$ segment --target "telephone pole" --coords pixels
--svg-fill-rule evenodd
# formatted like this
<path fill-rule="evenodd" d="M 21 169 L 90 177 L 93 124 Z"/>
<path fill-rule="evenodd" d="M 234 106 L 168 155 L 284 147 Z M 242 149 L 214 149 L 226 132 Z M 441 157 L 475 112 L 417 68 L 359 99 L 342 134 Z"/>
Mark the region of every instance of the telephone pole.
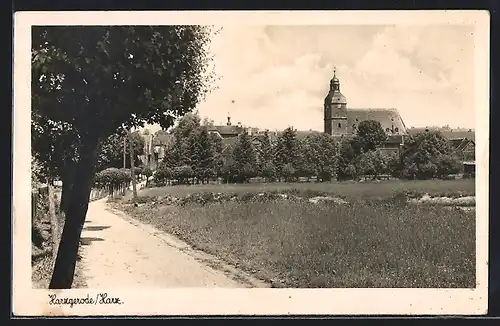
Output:
<path fill-rule="evenodd" d="M 130 159 L 131 171 L 131 175 L 133 191 L 133 200 L 134 204 L 136 203 L 137 195 L 136 178 L 134 169 L 135 167 L 133 145 L 132 136 L 132 132 L 130 131 L 128 132 L 129 138 L 129 145 Z"/>
<path fill-rule="evenodd" d="M 125 170 L 126 166 L 126 144 L 127 134 L 125 131 L 123 139 L 123 167 Z"/>

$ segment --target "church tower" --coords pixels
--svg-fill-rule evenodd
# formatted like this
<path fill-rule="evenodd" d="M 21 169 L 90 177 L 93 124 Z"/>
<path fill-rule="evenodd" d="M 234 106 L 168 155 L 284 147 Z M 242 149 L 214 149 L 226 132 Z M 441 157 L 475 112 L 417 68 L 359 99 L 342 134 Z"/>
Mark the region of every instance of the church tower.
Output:
<path fill-rule="evenodd" d="M 330 82 L 330 89 L 328 94 L 325 98 L 324 105 L 324 132 L 334 136 L 339 136 L 347 134 L 347 101 L 345 96 L 340 91 L 340 84 L 339 80 L 336 76 L 336 71 L 334 68 L 334 75 Z"/>

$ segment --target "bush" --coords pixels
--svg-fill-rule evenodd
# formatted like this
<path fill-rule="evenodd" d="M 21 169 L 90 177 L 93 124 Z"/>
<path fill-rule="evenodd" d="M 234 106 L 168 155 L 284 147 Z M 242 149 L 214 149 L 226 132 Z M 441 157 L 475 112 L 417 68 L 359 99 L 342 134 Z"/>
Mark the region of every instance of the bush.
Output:
<path fill-rule="evenodd" d="M 111 195 L 115 190 L 123 189 L 129 185 L 131 181 L 131 174 L 129 169 L 108 168 L 96 174 L 94 178 L 94 183 L 97 188 L 108 189 Z"/>
<path fill-rule="evenodd" d="M 171 179 L 173 175 L 173 170 L 165 165 L 166 164 L 161 164 L 156 171 L 153 177 L 153 181 L 156 186 L 163 186 L 166 184 L 167 180 Z"/>
<path fill-rule="evenodd" d="M 184 184 L 188 182 L 188 179 L 194 177 L 194 173 L 193 169 L 190 166 L 186 165 L 185 166 L 175 167 L 173 170 L 173 177 L 178 180 L 179 183 Z"/>

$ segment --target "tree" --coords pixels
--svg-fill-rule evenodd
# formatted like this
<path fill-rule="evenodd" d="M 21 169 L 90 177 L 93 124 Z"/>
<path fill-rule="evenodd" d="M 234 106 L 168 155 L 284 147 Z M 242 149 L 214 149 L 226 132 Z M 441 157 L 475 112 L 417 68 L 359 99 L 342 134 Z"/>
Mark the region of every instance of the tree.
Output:
<path fill-rule="evenodd" d="M 63 183 L 62 194 L 59 209 L 60 213 L 65 213 L 68 205 L 73 182 L 74 172 L 75 165 L 79 157 L 80 137 L 72 125 L 64 122 L 53 121 L 39 114 L 36 110 L 32 110 L 31 128 L 32 142 L 32 156 L 36 161 L 38 165 L 38 177 L 45 182 L 48 178 L 49 182 L 55 179 L 60 179 Z"/>
<path fill-rule="evenodd" d="M 305 137 L 303 149 L 304 165 L 303 169 L 310 171 L 310 175 L 315 175 L 322 181 L 329 181 L 336 174 L 337 154 L 337 148 L 336 143 L 333 137 L 325 133 L 314 133 Z"/>
<path fill-rule="evenodd" d="M 274 182 L 277 175 L 276 168 L 273 162 L 271 161 L 267 161 L 263 163 L 260 173 L 262 177 L 266 178 L 266 182 Z"/>
<path fill-rule="evenodd" d="M 355 136 L 351 137 L 347 137 L 342 139 L 339 145 L 337 157 L 337 178 L 340 180 L 354 179 L 357 178 L 357 169 L 355 166 L 356 161 L 363 151 L 359 145 L 359 141 L 358 137 Z"/>
<path fill-rule="evenodd" d="M 436 169 L 436 176 L 442 179 L 447 177 L 450 175 L 459 173 L 463 169 L 460 160 L 455 156 L 448 154 L 441 154 L 435 159 Z"/>
<path fill-rule="evenodd" d="M 247 131 L 245 130 L 238 136 L 238 140 L 232 152 L 233 164 L 230 169 L 238 178 L 239 181 L 246 182 L 250 178 L 255 176 L 257 171 L 256 167 L 257 159 L 255 150 L 251 141 L 251 139 Z"/>
<path fill-rule="evenodd" d="M 454 173 L 458 170 L 453 166 L 458 166 L 458 160 L 452 156 L 453 151 L 450 142 L 438 131 L 429 131 L 412 135 L 406 139 L 401 152 L 402 176 L 408 179 L 428 179 Z"/>
<path fill-rule="evenodd" d="M 173 163 L 174 162 L 174 167 L 178 167 L 187 165 L 191 165 L 192 154 L 191 153 L 193 149 L 190 141 L 195 137 L 200 127 L 200 119 L 198 115 L 193 113 L 189 113 L 184 116 L 180 119 L 178 124 L 173 128 L 171 133 L 174 137 L 173 141 L 173 145 L 170 149 L 171 153 L 168 154 Z"/>
<path fill-rule="evenodd" d="M 190 112 L 209 90 L 207 86 L 211 75 L 205 73 L 208 60 L 206 44 L 210 41 L 210 28 L 197 26 L 168 26 L 37 26 L 32 28 L 32 107 L 35 114 L 57 125 L 67 124 L 74 133 L 71 144 L 77 148 L 78 155 L 73 156 L 71 177 L 66 177 L 72 189 L 62 189 L 69 194 L 65 223 L 49 288 L 71 288 L 79 242 L 87 210 L 97 158 L 96 154 L 100 141 L 121 130 L 157 123 L 165 129 L 171 126 L 176 118 Z M 42 132 L 41 138 L 47 139 L 51 132 Z"/>
<path fill-rule="evenodd" d="M 142 172 L 141 172 L 146 178 L 146 188 L 149 184 L 149 180 L 153 173 L 150 167 L 146 166 L 142 168 Z"/>
<path fill-rule="evenodd" d="M 296 174 L 296 170 L 293 165 L 294 164 L 289 163 L 285 163 L 281 168 L 280 175 L 284 178 L 286 182 L 288 182 L 292 181 L 292 179 Z"/>
<path fill-rule="evenodd" d="M 189 180 L 190 178 L 194 177 L 194 172 L 191 166 L 187 165 L 183 165 L 185 166 L 179 166 L 174 168 L 172 172 L 172 176 L 179 182 L 177 183 L 183 184 L 190 183 Z"/>
<path fill-rule="evenodd" d="M 388 159 L 387 166 L 387 174 L 391 175 L 393 177 L 399 178 L 401 177 L 402 169 L 401 156 L 397 153 L 389 153 L 388 156 L 387 161 Z"/>
<path fill-rule="evenodd" d="M 264 133 L 260 146 L 259 161 L 263 164 L 274 161 L 274 156 L 273 145 L 271 142 L 271 136 L 269 135 L 269 131 L 265 130 Z"/>
<path fill-rule="evenodd" d="M 279 134 L 277 138 L 275 152 L 275 164 L 277 171 L 279 177 L 286 177 L 289 181 L 292 176 L 288 175 L 291 170 L 289 167 L 285 168 L 285 165 L 290 164 L 294 172 L 293 176 L 295 176 L 296 172 L 300 170 L 300 165 L 302 162 L 300 144 L 296 136 L 296 130 L 290 127 Z"/>
<path fill-rule="evenodd" d="M 214 120 L 212 120 L 207 117 L 205 117 L 200 125 L 205 126 L 209 128 L 214 127 Z"/>
<path fill-rule="evenodd" d="M 120 168 L 124 167 L 129 169 L 131 165 L 130 156 L 130 148 L 127 134 L 123 132 L 119 132 L 111 135 L 100 143 L 100 150 L 98 153 L 98 160 L 96 168 L 99 171 L 111 167 Z M 134 159 L 134 162 L 140 162 L 139 156 L 144 152 L 144 147 L 145 145 L 143 137 L 136 131 L 131 134 Z M 125 158 L 125 167 L 124 165 L 123 158 Z M 124 153 L 124 148 L 125 150 L 125 156 Z"/>
<path fill-rule="evenodd" d="M 382 127 L 379 121 L 373 120 L 365 120 L 360 122 L 357 128 L 357 140 L 362 143 L 362 147 L 365 152 L 374 150 L 384 142 L 388 138 Z"/>
<path fill-rule="evenodd" d="M 189 141 L 190 146 L 189 149 L 191 155 L 190 160 L 194 175 L 201 183 L 208 182 L 210 178 L 216 176 L 216 154 L 213 142 L 206 126 L 203 126 L 195 133 L 190 136 Z"/>
<path fill-rule="evenodd" d="M 213 156 L 214 167 L 213 165 L 214 172 L 216 176 L 220 176 L 222 173 L 222 168 L 224 163 L 223 154 L 223 146 L 221 137 L 214 133 L 210 133 L 209 136 L 210 136 L 213 148 L 213 152 L 214 158 Z"/>
<path fill-rule="evenodd" d="M 387 154 L 382 151 L 378 149 L 377 150 L 371 151 L 366 152 L 360 155 L 358 162 L 358 173 L 364 175 L 364 176 L 371 175 L 373 179 L 377 179 L 380 175 L 385 173 L 388 169 L 389 158 Z"/>

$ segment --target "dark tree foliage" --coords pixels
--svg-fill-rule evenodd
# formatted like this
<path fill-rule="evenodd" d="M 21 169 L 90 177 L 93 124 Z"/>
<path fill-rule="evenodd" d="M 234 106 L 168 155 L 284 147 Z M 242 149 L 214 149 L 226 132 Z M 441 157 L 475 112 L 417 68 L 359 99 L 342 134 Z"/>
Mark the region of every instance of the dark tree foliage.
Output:
<path fill-rule="evenodd" d="M 237 181 L 241 182 L 245 182 L 249 179 L 257 175 L 257 155 L 254 147 L 251 141 L 250 135 L 244 130 L 239 136 L 236 144 L 233 150 L 232 155 L 233 163 L 231 167 L 232 174 L 236 177 Z"/>
<path fill-rule="evenodd" d="M 379 121 L 373 120 L 365 120 L 360 122 L 357 128 L 357 140 L 361 143 L 360 146 L 363 150 L 365 152 L 374 150 L 386 140 L 387 136 L 381 125 Z"/>
<path fill-rule="evenodd" d="M 279 177 L 283 177 L 287 180 L 290 180 L 298 175 L 295 174 L 300 170 L 300 166 L 302 163 L 302 157 L 301 145 L 297 137 L 296 130 L 290 127 L 279 134 L 277 139 L 275 151 L 275 157 L 274 155 L 276 169 Z"/>
<path fill-rule="evenodd" d="M 454 154 L 450 143 L 439 131 L 429 131 L 416 134 L 411 136 L 406 139 L 401 154 L 402 176 L 408 179 L 421 179 L 442 178 L 450 174 L 454 174 L 460 172 L 460 163 L 458 159 Z"/>

